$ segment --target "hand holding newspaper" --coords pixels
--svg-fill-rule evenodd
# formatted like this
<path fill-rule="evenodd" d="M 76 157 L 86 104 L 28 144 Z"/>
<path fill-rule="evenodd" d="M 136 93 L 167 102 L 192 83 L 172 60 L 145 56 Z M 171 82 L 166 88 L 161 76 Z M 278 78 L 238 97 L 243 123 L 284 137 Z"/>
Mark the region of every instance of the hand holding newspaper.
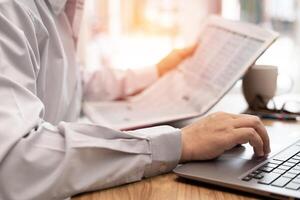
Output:
<path fill-rule="evenodd" d="M 84 104 L 84 112 L 92 121 L 110 127 L 123 130 L 147 126 L 155 124 L 190 118 L 203 115 L 222 98 L 238 79 L 242 77 L 247 70 L 258 58 L 277 38 L 279 34 L 246 23 L 236 22 L 214 16 L 209 18 L 203 27 L 200 36 L 199 45 L 193 57 L 189 58 L 176 69 L 163 77 L 150 87 L 140 94 L 124 101 L 116 102 L 100 102 L 94 103 L 88 102 Z"/>

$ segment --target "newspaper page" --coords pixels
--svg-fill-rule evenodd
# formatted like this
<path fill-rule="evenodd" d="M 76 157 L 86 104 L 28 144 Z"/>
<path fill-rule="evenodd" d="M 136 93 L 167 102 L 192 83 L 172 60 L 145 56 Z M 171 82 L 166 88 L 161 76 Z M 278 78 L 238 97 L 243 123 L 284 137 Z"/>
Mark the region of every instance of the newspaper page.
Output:
<path fill-rule="evenodd" d="M 236 81 L 242 77 L 247 70 L 256 60 L 275 40 L 279 36 L 276 33 L 262 29 L 256 26 L 244 23 L 230 21 L 214 16 L 209 19 L 202 29 L 200 36 L 199 45 L 194 55 L 181 64 L 178 68 L 160 79 L 157 82 L 140 94 L 125 101 L 111 102 L 85 103 L 84 110 L 87 116 L 94 122 L 114 128 L 123 130 L 130 129 L 183 119 L 199 116 L 204 114 L 223 97 Z"/>

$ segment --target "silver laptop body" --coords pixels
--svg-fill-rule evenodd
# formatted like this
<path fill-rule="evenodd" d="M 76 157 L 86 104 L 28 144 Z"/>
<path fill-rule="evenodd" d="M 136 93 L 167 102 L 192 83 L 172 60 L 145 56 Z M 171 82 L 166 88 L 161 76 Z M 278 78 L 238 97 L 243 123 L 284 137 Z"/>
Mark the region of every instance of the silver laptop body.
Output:
<path fill-rule="evenodd" d="M 215 160 L 190 163 L 178 166 L 174 171 L 178 176 L 203 182 L 222 186 L 275 198 L 281 199 L 300 198 L 300 127 L 296 126 L 295 132 L 275 126 L 274 128 L 268 128 L 271 142 L 272 153 L 266 158 L 257 158 L 253 156 L 253 151 L 251 146 L 247 145 L 236 147 Z"/>

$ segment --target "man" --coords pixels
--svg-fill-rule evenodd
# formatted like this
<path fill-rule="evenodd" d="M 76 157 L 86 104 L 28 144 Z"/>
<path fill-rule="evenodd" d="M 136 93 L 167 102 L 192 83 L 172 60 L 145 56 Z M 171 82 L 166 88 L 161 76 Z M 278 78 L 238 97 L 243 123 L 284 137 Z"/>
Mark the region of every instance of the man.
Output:
<path fill-rule="evenodd" d="M 251 143 L 257 156 L 264 156 L 270 152 L 268 135 L 260 120 L 255 117 L 244 115 L 234 115 L 223 113 L 217 113 L 207 117 L 181 130 L 166 126 L 157 127 L 128 132 L 122 132 L 99 126 L 76 123 L 81 105 L 81 83 L 80 74 L 75 62 L 74 33 L 78 18 L 72 6 L 75 1 L 57 0 L 0 0 L 0 131 L 0 200 L 55 199 L 62 199 L 67 198 L 78 193 L 111 187 L 168 172 L 174 168 L 179 162 L 185 162 L 195 160 L 212 159 L 238 144 Z M 109 94 L 110 98 L 117 98 L 131 94 L 135 91 L 145 87 L 155 80 L 156 67 L 144 72 L 138 72 L 129 71 L 119 78 L 111 71 L 99 71 L 92 83 L 88 81 L 85 86 L 85 94 L 91 98 Z M 161 75 L 172 69 L 182 60 L 192 52 L 192 50 L 183 50 L 172 54 L 158 64 L 157 70 Z M 136 86 L 132 80 L 144 80 L 141 85 Z M 114 88 L 109 88 L 107 82 L 114 83 Z M 80 2 L 76 8 L 81 8 Z"/>

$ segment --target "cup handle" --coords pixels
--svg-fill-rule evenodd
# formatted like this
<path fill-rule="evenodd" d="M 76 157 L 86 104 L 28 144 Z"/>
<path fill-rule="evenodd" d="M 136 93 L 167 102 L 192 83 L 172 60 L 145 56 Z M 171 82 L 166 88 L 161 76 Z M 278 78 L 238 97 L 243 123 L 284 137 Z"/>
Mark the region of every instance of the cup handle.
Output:
<path fill-rule="evenodd" d="M 289 79 L 289 87 L 286 89 L 281 90 L 283 91 L 278 91 L 277 90 L 276 95 L 281 96 L 279 95 L 283 95 L 291 92 L 293 88 L 295 83 L 293 79 L 290 75 L 286 74 L 279 74 L 278 77 L 286 77 L 287 79 L 288 81 Z M 278 83 L 277 85 L 279 85 Z"/>

